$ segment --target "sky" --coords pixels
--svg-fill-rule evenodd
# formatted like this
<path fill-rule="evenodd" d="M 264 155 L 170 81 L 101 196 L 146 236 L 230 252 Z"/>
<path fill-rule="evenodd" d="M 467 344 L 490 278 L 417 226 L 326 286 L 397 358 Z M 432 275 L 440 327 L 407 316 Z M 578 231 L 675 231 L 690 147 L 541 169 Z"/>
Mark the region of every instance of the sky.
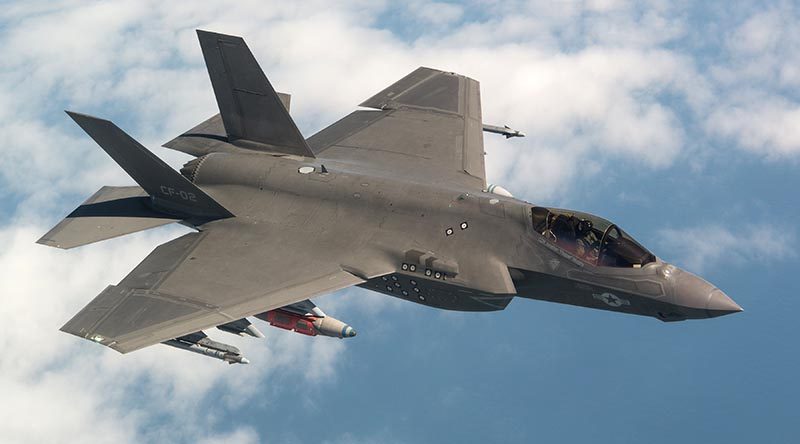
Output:
<path fill-rule="evenodd" d="M 389 443 L 460 442 L 795 442 L 799 392 L 796 320 L 800 174 L 800 6 L 797 2 L 567 0 L 549 1 L 271 1 L 198 2 L 33 0 L 4 2 L 0 12 L 0 232 L 0 441 L 4 443 L 74 442 Z M 310 338 L 261 325 L 265 340 L 214 333 L 214 338 L 237 345 L 253 363 L 233 366 L 159 345 L 124 356 L 57 330 L 107 285 L 116 283 L 158 245 L 188 231 L 171 225 L 65 252 L 33 242 L 102 185 L 128 185 L 134 182 L 62 112 L 67 109 L 111 119 L 176 169 L 191 157 L 159 146 L 218 111 L 194 32 L 196 28 L 243 36 L 276 89 L 292 94 L 292 116 L 307 137 L 355 109 L 358 103 L 421 65 L 456 72 L 480 80 L 484 121 L 525 131 L 526 139 L 485 138 L 487 177 L 528 202 L 588 211 L 613 220 L 660 257 L 705 277 L 739 302 L 745 313 L 708 320 L 673 323 L 530 300 L 515 300 L 501 313 L 461 313 L 440 311 L 354 288 L 314 299 L 328 313 L 352 325 L 360 334 L 354 339 Z"/>

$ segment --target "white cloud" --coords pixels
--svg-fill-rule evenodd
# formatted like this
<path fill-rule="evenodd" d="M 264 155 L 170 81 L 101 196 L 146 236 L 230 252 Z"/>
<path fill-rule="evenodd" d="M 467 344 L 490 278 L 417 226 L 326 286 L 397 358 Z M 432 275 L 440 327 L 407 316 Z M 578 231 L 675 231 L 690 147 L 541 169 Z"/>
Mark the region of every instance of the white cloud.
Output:
<path fill-rule="evenodd" d="M 484 111 L 484 120 L 498 119 L 500 124 L 508 123 L 528 134 L 527 140 L 508 143 L 487 136 L 489 175 L 490 181 L 509 180 L 510 191 L 545 199 L 563 196 L 578 173 L 581 180 L 591 180 L 611 159 L 627 161 L 649 168 L 659 169 L 673 164 L 685 146 L 685 132 L 675 111 L 661 102 L 660 95 L 669 94 L 686 98 L 705 94 L 702 80 L 698 80 L 691 61 L 673 52 L 593 47 L 571 54 L 526 53 L 523 47 L 497 51 L 494 56 L 506 60 L 518 60 L 510 71 L 499 71 L 486 66 L 474 75 L 482 80 Z M 497 170 L 491 166 L 494 162 L 514 164 L 514 169 L 504 169 L 502 176 L 493 175 Z"/>
<path fill-rule="evenodd" d="M 784 30 L 783 23 L 784 19 L 779 11 L 775 10 L 768 11 L 756 14 L 748 19 L 736 30 L 731 34 L 728 40 L 730 47 L 736 52 L 749 55 L 758 55 L 775 50 L 779 44 L 781 35 Z"/>
<path fill-rule="evenodd" d="M 768 9 L 754 14 L 726 35 L 726 61 L 713 66 L 709 73 L 717 87 L 718 102 L 707 112 L 706 127 L 710 135 L 720 137 L 727 141 L 732 141 L 740 147 L 772 160 L 783 159 L 796 159 L 800 152 L 800 98 L 796 91 L 800 86 L 800 32 L 797 23 L 800 18 L 800 10 L 791 2 L 780 2 Z"/>
<path fill-rule="evenodd" d="M 0 406 L 0 434 L 5 442 L 57 442 L 65 435 L 78 442 L 196 441 L 214 424 L 216 419 L 203 409 L 209 406 L 236 407 L 248 402 L 269 380 L 272 374 L 290 369 L 311 387 L 336 381 L 335 372 L 347 347 L 344 341 L 321 337 L 310 338 L 260 325 L 267 336 L 264 340 L 242 338 L 217 331 L 208 332 L 213 338 L 238 346 L 253 363 L 247 366 L 229 365 L 197 355 L 182 352 L 163 346 L 154 346 L 126 356 L 58 331 L 59 327 L 108 284 L 119 281 L 155 246 L 188 230 L 178 227 L 159 229 L 68 251 L 56 250 L 33 243 L 46 228 L 39 226 L 0 229 L 0 242 L 5 246 L 0 258 L 0 279 L 4 284 L 0 317 L 4 325 L 4 334 L 0 338 L 0 390 L 7 401 Z M 243 436 L 254 442 L 253 431 L 236 431 L 224 439 Z M 208 399 L 215 392 L 225 393 L 221 399 Z M 335 303 L 325 309 L 335 314 Z"/>
<path fill-rule="evenodd" d="M 39 120 L 38 107 L 55 98 L 80 111 L 93 112 L 100 107 L 126 111 L 121 115 L 137 124 L 126 129 L 148 145 L 157 145 L 217 111 L 192 29 L 198 27 L 244 35 L 277 89 L 293 93 L 293 111 L 303 128 L 318 129 L 353 109 L 354 105 L 421 64 L 455 70 L 475 77 L 482 82 L 485 120 L 500 123 L 511 122 L 531 137 L 514 145 L 524 147 L 505 151 L 523 157 L 534 155 L 541 148 L 559 151 L 569 158 L 589 157 L 599 166 L 608 158 L 624 158 L 656 169 L 672 164 L 682 151 L 685 135 L 675 111 L 660 96 L 666 94 L 694 101 L 709 94 L 691 59 L 675 51 L 655 48 L 656 42 L 630 38 L 635 29 L 637 34 L 666 35 L 661 24 L 651 24 L 619 4 L 599 4 L 548 12 L 564 23 L 582 19 L 589 26 L 605 23 L 631 40 L 612 41 L 602 38 L 581 42 L 580 50 L 563 53 L 559 44 L 538 40 L 542 33 L 569 40 L 543 15 L 514 13 L 514 4 L 502 10 L 510 12 L 486 22 L 462 25 L 449 35 L 431 39 L 424 34 L 410 45 L 385 31 L 369 27 L 368 13 L 358 4 L 348 4 L 336 9 L 307 6 L 256 7 L 245 1 L 230 8 L 216 6 L 189 14 L 191 19 L 176 17 L 175 5 L 128 3 L 122 6 L 126 16 L 103 20 L 108 11 L 103 3 L 84 4 L 63 13 L 32 15 L 8 32 L 11 62 L 2 84 L 10 86 L 25 76 L 27 87 L 13 92 L 26 118 L 30 143 L 11 143 L 0 159 L 4 172 L 61 170 L 55 176 L 68 177 L 74 164 L 63 157 L 83 150 L 91 161 L 102 165 L 106 157 L 83 139 L 74 140 L 63 150 L 54 150 L 48 142 L 77 132 L 63 116 L 49 116 L 62 124 L 53 127 Z M 567 191 L 572 176 L 561 176 L 539 192 L 544 196 L 558 196 Z M 67 35 L 67 29 L 79 28 L 63 46 L 41 36 L 45 34 Z M 18 187 L 42 188 L 38 184 L 0 176 L 0 180 Z M 420 2 L 421 8 L 435 11 L 443 5 Z M 543 5 L 535 3 L 518 7 L 541 12 Z M 36 126 L 50 128 L 44 136 L 37 136 Z M 658 7 L 648 14 L 667 17 Z M 11 168 L 24 158 L 27 168 Z"/>
<path fill-rule="evenodd" d="M 676 262 L 687 267 L 691 270 L 697 272 L 726 265 L 743 266 L 747 264 L 761 264 L 797 257 L 797 249 L 795 231 L 793 227 L 765 224 L 745 225 L 734 231 L 720 225 L 710 225 L 694 227 L 663 229 L 659 234 L 664 251 L 669 251 Z"/>
<path fill-rule="evenodd" d="M 255 430 L 251 428 L 242 428 L 226 434 L 217 434 L 206 437 L 196 442 L 198 444 L 256 444 L 262 442 Z"/>
<path fill-rule="evenodd" d="M 766 156 L 771 159 L 794 158 L 800 151 L 800 103 L 791 102 L 779 96 L 771 96 L 744 103 L 731 104 L 719 108 L 709 115 L 707 125 L 709 131 L 728 139 L 737 141 L 743 148 Z"/>
<path fill-rule="evenodd" d="M 422 1 L 412 1 L 407 4 L 408 9 L 416 18 L 425 22 L 430 25 L 441 26 L 447 25 L 457 21 L 463 16 L 463 6 L 453 3 Z"/>

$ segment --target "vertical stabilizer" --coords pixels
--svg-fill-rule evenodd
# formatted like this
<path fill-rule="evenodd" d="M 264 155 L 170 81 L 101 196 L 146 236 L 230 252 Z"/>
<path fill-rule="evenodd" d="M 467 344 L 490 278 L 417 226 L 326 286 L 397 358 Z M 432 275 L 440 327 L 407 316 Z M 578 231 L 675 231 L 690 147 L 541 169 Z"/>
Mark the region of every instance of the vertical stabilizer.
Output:
<path fill-rule="evenodd" d="M 105 151 L 149 194 L 152 205 L 155 209 L 180 218 L 209 220 L 233 217 L 231 213 L 212 198 L 148 150 L 110 121 L 87 115 L 67 111 L 68 115 Z"/>
<path fill-rule="evenodd" d="M 198 37 L 228 138 L 231 143 L 240 140 L 266 145 L 262 150 L 308 157 L 315 157 L 288 112 L 288 97 L 282 98 L 275 91 L 242 38 L 198 30 Z M 249 144 L 244 145 L 250 149 L 259 149 Z"/>

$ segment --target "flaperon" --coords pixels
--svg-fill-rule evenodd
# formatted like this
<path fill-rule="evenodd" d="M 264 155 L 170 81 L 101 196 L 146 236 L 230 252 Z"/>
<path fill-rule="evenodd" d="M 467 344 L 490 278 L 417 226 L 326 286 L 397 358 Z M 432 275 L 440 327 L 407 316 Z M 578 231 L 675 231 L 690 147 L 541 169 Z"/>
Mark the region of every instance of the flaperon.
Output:
<path fill-rule="evenodd" d="M 355 337 L 355 329 L 321 311 L 310 298 L 354 285 L 431 307 L 468 311 L 503 310 L 515 296 L 654 317 L 663 321 L 710 318 L 742 310 L 720 290 L 698 277 L 660 260 L 613 222 L 582 212 L 534 205 L 513 197 L 506 189 L 485 182 L 483 131 L 516 137 L 524 135 L 512 128 L 483 124 L 478 81 L 454 73 L 421 67 L 362 103 L 362 107 L 306 140 L 290 117 L 290 96 L 274 91 L 242 38 L 197 31 L 220 112 L 163 146 L 195 156 L 178 173 L 108 120 L 67 112 L 140 186 L 103 187 L 38 241 L 42 244 L 66 249 L 175 222 L 197 230 L 159 246 L 117 285 L 110 285 L 61 329 L 124 353 L 161 343 L 235 363 L 248 363 L 238 348 L 211 339 L 202 331 L 214 327 L 229 333 L 263 337 L 248 316 L 307 335 Z"/>

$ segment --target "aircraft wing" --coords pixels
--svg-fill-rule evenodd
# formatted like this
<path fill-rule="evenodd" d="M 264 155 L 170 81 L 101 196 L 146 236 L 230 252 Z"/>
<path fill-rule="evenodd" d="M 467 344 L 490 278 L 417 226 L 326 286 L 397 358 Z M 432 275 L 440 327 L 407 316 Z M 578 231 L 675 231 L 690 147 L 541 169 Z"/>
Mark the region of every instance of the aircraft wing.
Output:
<path fill-rule="evenodd" d="M 354 112 L 309 138 L 308 144 L 318 157 L 357 163 L 369 168 L 418 180 L 426 183 L 449 184 L 475 189 L 485 189 L 484 155 L 479 82 L 465 76 L 421 67 L 359 105 L 380 111 L 359 110 Z"/>
<path fill-rule="evenodd" d="M 365 281 L 342 269 L 337 261 L 336 252 L 320 252 L 308 243 L 306 236 L 281 227 L 250 229 L 234 219 L 212 223 L 206 231 L 187 234 L 159 246 L 117 285 L 109 286 L 62 327 L 62 331 L 95 341 L 124 353 L 291 304 L 315 296 L 358 284 Z"/>

